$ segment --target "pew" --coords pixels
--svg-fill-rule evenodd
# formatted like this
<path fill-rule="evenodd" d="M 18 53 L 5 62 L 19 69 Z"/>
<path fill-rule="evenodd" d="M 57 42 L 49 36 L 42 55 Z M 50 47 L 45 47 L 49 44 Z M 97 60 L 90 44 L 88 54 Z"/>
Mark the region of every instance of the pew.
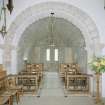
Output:
<path fill-rule="evenodd" d="M 60 77 L 64 80 L 65 88 L 67 91 L 77 92 L 75 93 L 80 92 L 87 92 L 88 94 L 89 90 L 90 85 L 89 87 L 90 82 L 89 84 L 90 79 L 92 76 L 93 75 L 85 74 L 81 73 L 80 68 L 81 67 L 77 64 L 71 63 L 73 64 L 60 64 L 60 69 L 59 71 Z"/>
<path fill-rule="evenodd" d="M 18 79 L 18 85 L 23 85 L 23 92 L 32 92 L 30 91 L 34 92 L 38 92 L 37 91 L 41 83 L 43 76 L 43 64 L 29 64 L 29 62 L 26 66 L 26 69 L 21 71 L 18 75 L 17 77 Z"/>

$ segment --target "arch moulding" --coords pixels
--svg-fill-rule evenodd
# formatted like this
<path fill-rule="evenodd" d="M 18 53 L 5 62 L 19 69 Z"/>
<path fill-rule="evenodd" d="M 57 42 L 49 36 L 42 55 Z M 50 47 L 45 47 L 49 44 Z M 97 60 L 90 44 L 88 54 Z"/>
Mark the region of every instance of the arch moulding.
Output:
<path fill-rule="evenodd" d="M 89 16 L 84 12 L 78 8 L 73 6 L 74 5 L 69 5 L 65 3 L 55 2 L 48 2 L 44 3 L 41 3 L 28 8 L 21 12 L 21 14 L 17 16 L 15 20 L 12 23 L 8 31 L 5 41 L 4 52 L 3 61 L 6 68 L 11 69 L 11 62 L 12 56 L 11 51 L 12 53 L 12 48 L 16 48 L 13 50 L 17 53 L 18 44 L 23 32 L 24 32 L 29 25 L 38 20 L 42 18 L 48 17 L 50 13 L 50 12 L 54 12 L 56 17 L 61 18 L 63 18 L 67 20 L 73 24 L 80 29 L 80 30 L 84 37 L 86 45 L 86 49 L 88 53 L 88 58 L 89 58 L 94 54 L 92 53 L 98 54 L 100 52 L 99 43 L 99 35 L 98 30 L 94 22 L 90 16 Z M 16 58 L 15 60 L 15 65 L 16 63 Z"/>

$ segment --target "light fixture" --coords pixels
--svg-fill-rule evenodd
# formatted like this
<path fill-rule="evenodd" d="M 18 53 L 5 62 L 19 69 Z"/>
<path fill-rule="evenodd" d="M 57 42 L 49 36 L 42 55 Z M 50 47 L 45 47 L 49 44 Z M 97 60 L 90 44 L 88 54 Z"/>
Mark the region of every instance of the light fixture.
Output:
<path fill-rule="evenodd" d="M 56 46 L 54 39 L 54 17 L 55 19 L 54 15 L 55 15 L 52 11 L 50 14 L 49 27 L 49 32 L 50 36 L 49 34 L 49 41 L 48 39 L 49 43 L 48 41 L 48 46 L 52 47 Z"/>
<path fill-rule="evenodd" d="M 24 57 L 23 60 L 26 61 L 29 59 L 26 57 Z"/>
<path fill-rule="evenodd" d="M 4 2 L 4 0 L 2 0 L 1 4 L 2 2 L 1 7 L 0 20 L 1 25 L 0 23 L 1 27 L 0 32 L 3 38 L 4 38 L 7 32 L 6 29 L 6 8 Z"/>
<path fill-rule="evenodd" d="M 26 57 L 24 57 L 23 60 L 26 61 L 29 59 Z"/>
<path fill-rule="evenodd" d="M 4 1 L 6 0 L 2 0 L 0 3 L 1 3 L 1 7 L 0 16 L 0 24 L 1 28 L 0 26 L 0 32 L 3 38 L 4 38 L 7 33 L 7 29 L 5 28 L 7 28 L 6 19 L 6 6 Z M 8 0 L 7 8 L 9 11 L 11 15 L 13 8 L 13 0 Z"/>
<path fill-rule="evenodd" d="M 28 61 L 28 58 L 26 57 L 23 58 L 25 65 L 25 67 Z"/>
<path fill-rule="evenodd" d="M 104 10 L 105 8 L 105 0 L 104 1 Z"/>
<path fill-rule="evenodd" d="M 10 13 L 11 14 L 13 10 L 13 0 L 8 0 L 8 2 L 7 7 Z"/>

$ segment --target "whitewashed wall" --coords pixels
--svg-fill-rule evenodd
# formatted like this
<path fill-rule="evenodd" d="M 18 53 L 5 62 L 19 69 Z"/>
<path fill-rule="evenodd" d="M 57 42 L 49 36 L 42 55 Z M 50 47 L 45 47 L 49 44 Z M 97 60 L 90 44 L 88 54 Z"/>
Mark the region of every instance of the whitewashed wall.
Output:
<path fill-rule="evenodd" d="M 3 49 L 0 49 L 0 64 L 3 64 Z"/>
<path fill-rule="evenodd" d="M 66 47 L 65 50 L 65 63 L 73 63 L 73 56 L 72 49 L 70 47 Z"/>
<path fill-rule="evenodd" d="M 104 42 L 103 37 L 105 38 L 105 32 L 104 28 L 105 16 L 104 4 L 104 0 L 14 0 L 14 10 L 11 16 L 10 16 L 8 11 L 8 15 L 8 21 L 7 19 L 8 27 L 9 27 L 11 23 L 16 17 L 16 16 L 20 14 L 21 12 L 22 11 L 28 7 L 42 2 L 50 1 L 63 2 L 74 5 L 75 6 L 81 9 L 91 16 L 91 17 L 95 22 L 99 30 L 99 33 L 101 37 L 102 35 L 101 40 L 103 42 Z"/>
<path fill-rule="evenodd" d="M 40 63 L 40 47 L 34 47 L 33 50 L 32 49 L 30 53 L 29 54 L 29 58 L 28 56 L 29 60 L 28 58 L 29 62 L 34 63 Z"/>
<path fill-rule="evenodd" d="M 63 2 L 74 5 L 75 6 L 86 12 L 90 17 L 94 20 L 97 27 L 98 28 L 101 41 L 101 43 L 105 43 L 104 41 L 105 37 L 105 15 L 104 4 L 104 0 L 14 0 L 14 10 L 11 16 L 10 16 L 8 12 L 8 18 L 7 22 L 8 28 L 14 19 L 15 21 L 16 16 L 20 14 L 22 10 L 23 10 L 28 7 L 34 5 L 34 4 L 48 1 L 56 1 Z M 102 86 L 105 87 L 104 78 L 103 79 Z M 1 37 L 0 39 L 0 43 L 1 45 L 3 41 Z M 105 91 L 103 87 L 102 93 L 105 93 Z M 2 57 L 0 57 L 0 61 L 2 62 L 2 58 L 1 60 Z M 105 94 L 102 95 L 105 97 Z M 1 51 L 0 54 L 2 54 Z"/>

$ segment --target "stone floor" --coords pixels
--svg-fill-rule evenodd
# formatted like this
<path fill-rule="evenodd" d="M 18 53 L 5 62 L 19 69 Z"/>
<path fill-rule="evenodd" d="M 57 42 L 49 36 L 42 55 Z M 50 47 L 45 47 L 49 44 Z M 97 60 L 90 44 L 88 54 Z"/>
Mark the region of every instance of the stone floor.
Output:
<path fill-rule="evenodd" d="M 21 99 L 19 105 L 95 105 L 93 98 L 88 96 L 71 96 L 65 97 L 65 93 L 64 90 L 63 85 L 59 77 L 58 73 L 53 73 L 55 72 L 51 73 L 47 72 L 44 74 L 44 78 L 42 82 L 40 90 L 38 92 L 38 96 L 40 96 L 39 98 L 35 96 L 29 95 L 27 95 L 21 96 Z M 16 104 L 17 103 L 13 104 L 16 105 Z M 101 105 L 103 104 L 98 104 Z"/>
<path fill-rule="evenodd" d="M 64 90 L 63 85 L 61 81 L 57 72 L 47 72 L 44 74 L 44 78 L 43 81 L 41 85 L 40 94 L 39 92 L 40 96 L 64 96 Z"/>
<path fill-rule="evenodd" d="M 24 96 L 20 98 L 22 99 L 21 100 L 19 104 L 20 105 L 95 105 L 91 97 L 81 97 L 79 96 L 80 97 L 73 96 L 75 97 L 71 96 L 73 97 L 65 97 L 67 98 L 60 96 L 43 96 L 39 98 L 34 96 Z M 16 105 L 16 104 L 17 103 L 13 104 Z"/>

